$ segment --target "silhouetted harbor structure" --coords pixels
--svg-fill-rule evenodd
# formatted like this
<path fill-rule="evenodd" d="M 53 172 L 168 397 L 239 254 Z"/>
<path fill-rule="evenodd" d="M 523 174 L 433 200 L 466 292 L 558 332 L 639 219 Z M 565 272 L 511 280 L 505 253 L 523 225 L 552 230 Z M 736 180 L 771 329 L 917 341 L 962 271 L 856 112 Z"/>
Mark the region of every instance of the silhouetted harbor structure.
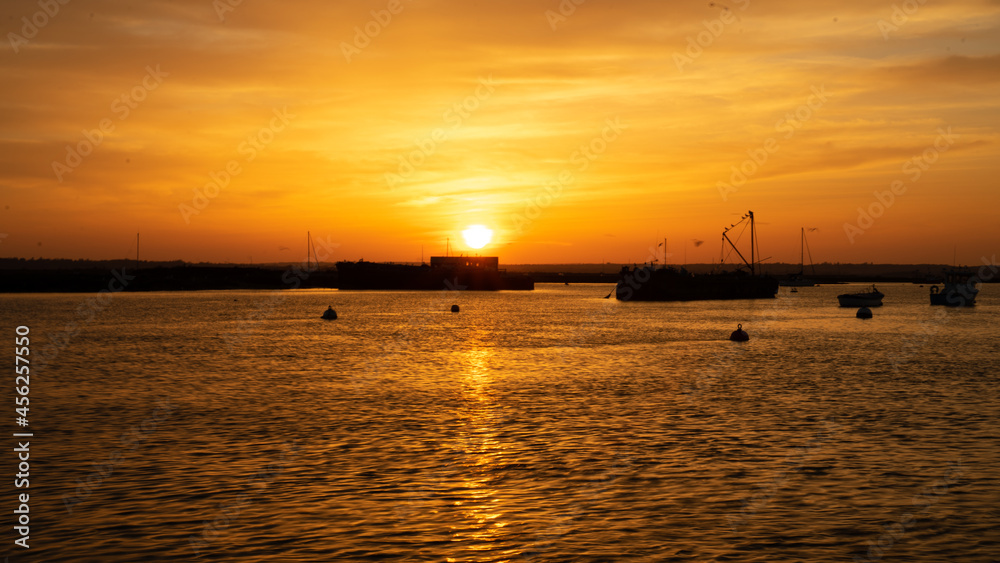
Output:
<path fill-rule="evenodd" d="M 748 211 L 740 221 L 723 230 L 722 236 L 724 247 L 728 243 L 732 249 L 745 263 L 736 270 L 729 272 L 695 274 L 688 271 L 665 266 L 658 269 L 652 265 L 632 268 L 623 267 L 615 291 L 616 299 L 624 301 L 684 301 L 773 298 L 778 291 L 778 282 L 774 277 L 759 275 L 757 244 L 753 211 Z M 745 258 L 727 234 L 731 229 L 747 220 L 750 233 L 750 259 Z"/>
<path fill-rule="evenodd" d="M 171 261 L 142 261 L 137 264 L 135 259 L 91 260 L 0 258 L 0 293 L 96 292 L 108 288 L 117 271 L 128 283 L 127 287 L 118 281 L 111 285 L 124 291 L 177 291 L 243 289 L 251 290 L 309 288 L 333 289 L 339 286 L 338 273 L 331 263 L 273 263 L 249 265 Z M 941 283 L 945 280 L 940 273 L 953 267 L 937 264 L 903 265 L 881 264 L 840 264 L 824 263 L 817 266 L 818 274 L 809 277 L 818 284 L 907 282 L 925 284 Z M 599 264 L 533 264 L 507 265 L 504 272 L 508 278 L 521 274 L 535 283 L 615 283 L 621 279 L 621 263 Z M 718 269 L 718 264 L 687 264 L 679 271 L 697 275 L 707 275 Z M 796 272 L 798 264 L 767 264 L 768 272 L 779 275 Z M 993 276 L 978 280 L 980 284 L 997 283 L 1000 277 Z"/>
<path fill-rule="evenodd" d="M 411 265 L 405 264 L 367 262 L 363 260 L 356 262 L 341 261 L 337 263 L 339 289 L 356 290 L 440 290 L 445 289 L 483 291 L 512 290 L 534 290 L 534 280 L 525 274 L 511 274 L 499 268 L 498 257 L 442 256 L 431 257 L 430 264 Z"/>

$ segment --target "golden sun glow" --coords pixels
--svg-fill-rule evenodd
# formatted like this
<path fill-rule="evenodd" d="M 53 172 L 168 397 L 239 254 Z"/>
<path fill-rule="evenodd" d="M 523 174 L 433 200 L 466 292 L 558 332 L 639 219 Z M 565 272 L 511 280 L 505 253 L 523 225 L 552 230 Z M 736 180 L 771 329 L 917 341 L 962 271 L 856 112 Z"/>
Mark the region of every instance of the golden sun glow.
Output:
<path fill-rule="evenodd" d="M 760 250 L 774 263 L 799 264 L 803 226 L 816 262 L 979 263 L 997 253 L 996 229 L 968 227 L 995 224 L 1000 128 L 1000 3 L 996 0 L 957 0 L 923 5 L 904 22 L 894 21 L 893 2 L 802 3 L 790 0 L 718 2 L 575 2 L 571 17 L 558 1 L 426 2 L 384 17 L 388 0 L 365 2 L 302 1 L 294 11 L 268 2 L 229 2 L 233 10 L 176 2 L 98 2 L 102 10 L 62 10 L 31 40 L 32 3 L 0 2 L 0 21 L 7 21 L 12 55 L 0 57 L 3 75 L 27 76 L 0 94 L 3 109 L 16 108 L 16 117 L 0 122 L 0 258 L 120 259 L 139 251 L 139 260 L 286 264 L 304 260 L 306 232 L 326 243 L 326 260 L 415 261 L 425 252 L 488 252 L 507 264 L 642 263 L 663 253 L 647 251 L 667 238 L 673 262 L 716 263 L 720 247 L 720 231 L 751 208 L 758 216 Z M 458 236 L 473 223 L 480 225 L 465 242 Z"/>
<path fill-rule="evenodd" d="M 462 232 L 463 237 L 467 245 L 474 249 L 480 249 L 489 244 L 492 239 L 493 231 L 482 225 L 473 225 Z"/>

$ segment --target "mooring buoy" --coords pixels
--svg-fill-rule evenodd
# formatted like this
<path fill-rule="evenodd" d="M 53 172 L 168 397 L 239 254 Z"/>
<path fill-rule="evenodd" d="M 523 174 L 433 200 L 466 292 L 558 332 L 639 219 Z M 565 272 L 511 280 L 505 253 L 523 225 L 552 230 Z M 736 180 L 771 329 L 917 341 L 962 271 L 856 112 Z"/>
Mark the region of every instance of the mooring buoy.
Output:
<path fill-rule="evenodd" d="M 737 330 L 733 331 L 730 336 L 730 341 L 748 341 L 749 337 L 747 333 L 742 330 L 742 325 L 738 324 Z"/>

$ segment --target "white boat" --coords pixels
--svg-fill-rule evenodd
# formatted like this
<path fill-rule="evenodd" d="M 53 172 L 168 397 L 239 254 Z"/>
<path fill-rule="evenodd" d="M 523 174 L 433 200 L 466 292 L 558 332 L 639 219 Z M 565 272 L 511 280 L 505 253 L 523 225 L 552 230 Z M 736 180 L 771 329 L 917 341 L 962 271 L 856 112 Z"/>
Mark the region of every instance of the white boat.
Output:
<path fill-rule="evenodd" d="M 884 294 L 879 291 L 872 285 L 869 291 L 838 295 L 837 298 L 841 307 L 873 307 L 882 306 L 882 301 Z"/>

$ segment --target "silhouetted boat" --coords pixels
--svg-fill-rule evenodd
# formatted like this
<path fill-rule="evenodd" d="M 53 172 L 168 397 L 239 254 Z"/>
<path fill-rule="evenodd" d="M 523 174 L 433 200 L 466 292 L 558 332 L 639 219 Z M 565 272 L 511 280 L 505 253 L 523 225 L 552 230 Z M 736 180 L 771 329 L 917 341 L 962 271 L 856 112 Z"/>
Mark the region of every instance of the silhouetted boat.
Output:
<path fill-rule="evenodd" d="M 615 290 L 616 299 L 624 301 L 683 301 L 773 298 L 778 291 L 778 282 L 773 277 L 758 275 L 756 259 L 756 237 L 753 212 L 750 211 L 737 223 L 725 229 L 722 235 L 724 244 L 728 243 L 744 262 L 744 266 L 732 272 L 693 274 L 683 268 L 679 270 L 665 266 L 658 269 L 652 265 L 632 268 L 623 267 Z M 751 257 L 749 262 L 729 238 L 726 232 L 749 218 L 751 240 Z"/>
<path fill-rule="evenodd" d="M 784 279 L 779 280 L 779 286 L 792 287 L 812 287 L 816 285 L 815 282 L 804 277 L 804 255 L 805 243 L 804 227 L 801 231 L 800 258 L 800 267 L 799 272 L 791 274 Z M 813 266 L 814 275 L 815 270 Z"/>
<path fill-rule="evenodd" d="M 873 307 L 882 306 L 882 301 L 884 294 L 879 291 L 872 285 L 869 291 L 838 295 L 837 298 L 841 307 Z"/>
<path fill-rule="evenodd" d="M 943 289 L 935 285 L 930 288 L 930 299 L 931 305 L 940 305 L 958 307 L 975 305 L 975 300 L 979 290 L 976 286 L 975 273 L 967 270 L 947 270 L 945 274 Z"/>
<path fill-rule="evenodd" d="M 498 268 L 498 257 L 434 256 L 429 265 L 425 263 L 418 265 L 367 262 L 363 260 L 356 262 L 338 261 L 337 266 L 340 289 L 359 290 L 464 290 L 485 291 L 508 290 L 534 290 L 534 281 L 524 274 L 510 274 Z"/>

